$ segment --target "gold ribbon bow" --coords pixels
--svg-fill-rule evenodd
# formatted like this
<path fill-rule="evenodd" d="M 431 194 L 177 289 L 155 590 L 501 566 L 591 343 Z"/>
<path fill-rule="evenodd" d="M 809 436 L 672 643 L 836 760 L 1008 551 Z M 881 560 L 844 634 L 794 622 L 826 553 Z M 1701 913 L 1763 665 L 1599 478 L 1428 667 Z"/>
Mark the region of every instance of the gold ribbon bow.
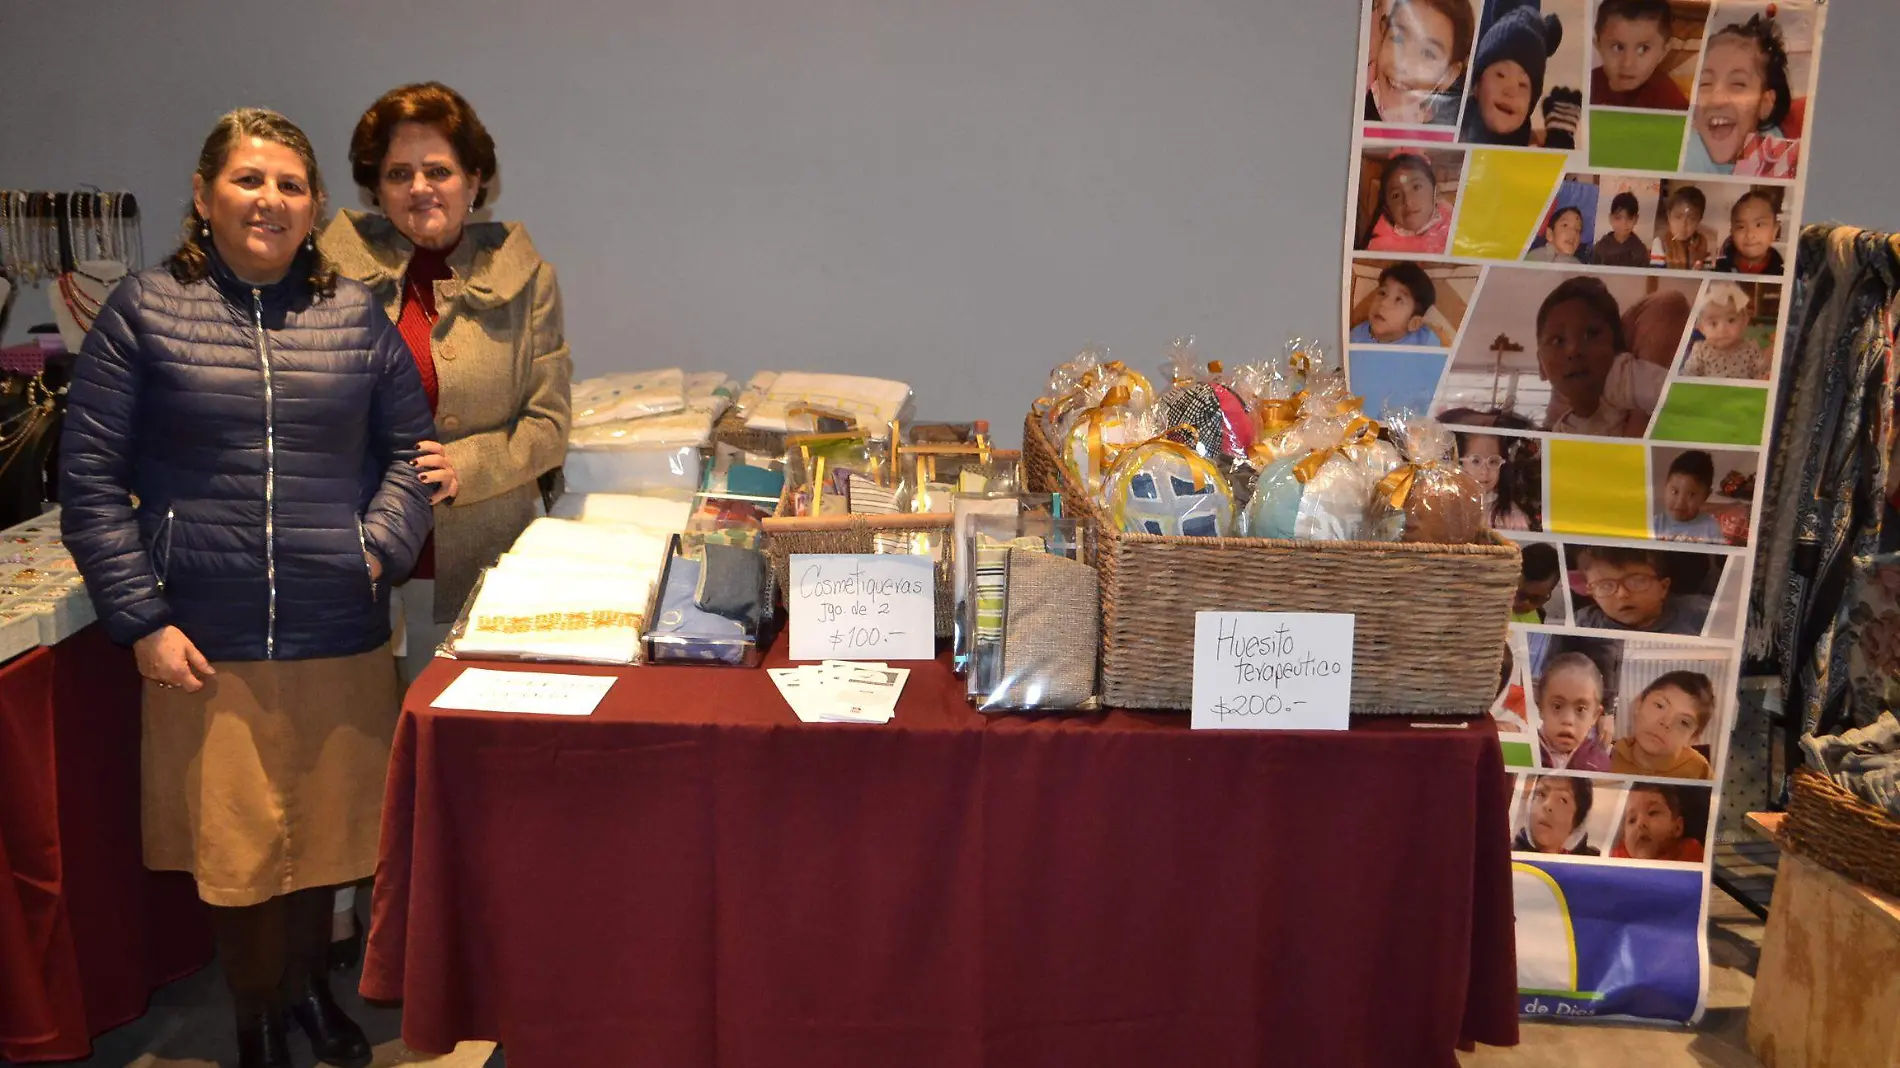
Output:
<path fill-rule="evenodd" d="M 1131 401 L 1132 392 L 1126 384 L 1118 384 L 1109 390 L 1100 405 L 1086 412 L 1083 417 L 1088 423 L 1086 434 L 1088 456 L 1094 477 L 1099 478 L 1112 458 L 1109 454 L 1111 447 L 1119 451 L 1119 447 L 1109 445 L 1103 438 L 1103 428 L 1106 410 L 1125 406 Z"/>
<path fill-rule="evenodd" d="M 1411 463 L 1405 463 L 1387 474 L 1377 485 L 1377 492 L 1380 497 L 1387 499 L 1393 509 L 1402 510 L 1416 482 L 1421 467 L 1436 466 L 1434 462 L 1423 465 Z"/>
<path fill-rule="evenodd" d="M 1314 451 L 1297 463 L 1294 468 L 1295 477 L 1304 485 L 1315 476 L 1327 461 L 1351 448 L 1368 444 L 1377 439 L 1378 424 L 1364 416 L 1358 416 L 1350 423 L 1340 441 L 1333 446 Z"/>
<path fill-rule="evenodd" d="M 1189 468 L 1192 474 L 1195 493 L 1200 493 L 1206 489 L 1208 481 L 1202 465 L 1209 462 L 1191 447 L 1168 436 L 1175 433 L 1184 432 L 1190 435 L 1198 442 L 1199 434 L 1198 429 L 1189 424 L 1178 424 L 1160 435 L 1135 445 L 1126 447 L 1125 452 L 1149 446 L 1156 446 L 1167 451 L 1178 453 L 1189 460 Z"/>

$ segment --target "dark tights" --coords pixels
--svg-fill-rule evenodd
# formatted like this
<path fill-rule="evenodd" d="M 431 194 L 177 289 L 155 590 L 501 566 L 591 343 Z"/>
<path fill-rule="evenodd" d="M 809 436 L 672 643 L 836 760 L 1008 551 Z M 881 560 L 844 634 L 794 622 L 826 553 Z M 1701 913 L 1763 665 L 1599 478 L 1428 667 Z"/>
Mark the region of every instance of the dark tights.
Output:
<path fill-rule="evenodd" d="M 280 1009 L 311 977 L 324 978 L 330 935 L 335 887 L 319 887 L 292 892 L 253 906 L 212 908 L 219 953 L 239 1019 L 250 1018 Z"/>

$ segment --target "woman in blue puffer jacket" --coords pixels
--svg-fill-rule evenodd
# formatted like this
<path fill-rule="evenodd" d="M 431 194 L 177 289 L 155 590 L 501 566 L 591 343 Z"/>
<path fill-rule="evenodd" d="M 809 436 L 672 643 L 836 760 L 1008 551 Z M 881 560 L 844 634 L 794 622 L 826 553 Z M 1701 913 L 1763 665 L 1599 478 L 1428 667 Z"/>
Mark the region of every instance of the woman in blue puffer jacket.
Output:
<path fill-rule="evenodd" d="M 431 526 L 431 498 L 452 496 L 456 478 L 440 454 L 423 451 L 435 430 L 416 366 L 378 301 L 360 284 L 339 278 L 310 242 L 324 204 L 322 180 L 306 135 L 280 114 L 244 108 L 222 117 L 201 150 L 183 244 L 163 266 L 130 277 L 114 290 L 81 349 L 62 442 L 62 530 L 110 637 L 134 647 L 146 684 L 143 697 L 143 843 L 148 868 L 191 872 L 217 920 L 221 955 L 236 1007 L 243 1068 L 287 1067 L 286 1008 L 327 1064 L 368 1064 L 371 1052 L 362 1032 L 332 1001 L 325 972 L 333 887 L 370 877 L 377 861 L 380 799 L 401 690 L 389 643 L 388 585 L 409 571 Z"/>

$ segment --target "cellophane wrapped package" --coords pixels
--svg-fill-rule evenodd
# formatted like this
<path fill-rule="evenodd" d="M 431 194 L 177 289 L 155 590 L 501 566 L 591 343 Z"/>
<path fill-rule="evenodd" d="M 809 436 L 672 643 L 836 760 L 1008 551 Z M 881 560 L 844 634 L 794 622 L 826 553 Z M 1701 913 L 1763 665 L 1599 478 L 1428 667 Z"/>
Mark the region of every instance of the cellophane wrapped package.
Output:
<path fill-rule="evenodd" d="M 985 712 L 1029 712 L 1097 709 L 1097 679 L 1101 618 L 1099 579 L 1086 561 L 1092 555 L 1093 521 L 1029 513 L 1010 515 L 978 515 L 971 517 L 970 534 L 961 551 L 971 559 L 961 625 L 972 636 L 965 690 L 973 704 Z"/>
<path fill-rule="evenodd" d="M 1485 526 L 1484 489 L 1458 464 L 1455 434 L 1434 419 L 1410 412 L 1399 412 L 1388 417 L 1387 428 L 1406 463 L 1380 483 L 1381 499 L 1403 514 L 1402 540 L 1416 543 L 1465 544 L 1477 541 Z"/>

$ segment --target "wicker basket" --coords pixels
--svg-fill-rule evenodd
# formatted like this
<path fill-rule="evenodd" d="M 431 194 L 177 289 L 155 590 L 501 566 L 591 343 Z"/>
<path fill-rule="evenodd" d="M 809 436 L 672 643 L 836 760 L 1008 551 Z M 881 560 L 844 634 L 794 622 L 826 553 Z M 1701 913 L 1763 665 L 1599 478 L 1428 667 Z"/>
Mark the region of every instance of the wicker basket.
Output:
<path fill-rule="evenodd" d="M 789 557 L 796 554 L 872 554 L 879 535 L 935 535 L 943 547 L 935 566 L 936 633 L 939 638 L 950 637 L 954 628 L 954 576 L 949 546 L 953 517 L 949 512 L 878 515 L 855 514 L 809 517 L 792 516 L 792 499 L 799 479 L 794 469 L 786 480 L 777 516 L 763 520 L 764 546 L 772 562 L 780 591 L 789 591 Z M 991 455 L 1004 462 L 1019 458 L 1015 451 L 997 449 Z"/>
<path fill-rule="evenodd" d="M 715 423 L 711 439 L 714 444 L 726 444 L 750 453 L 777 456 L 783 455 L 786 447 L 786 434 L 779 432 L 751 429 L 746 426 L 746 415 L 736 408 L 729 408 Z"/>
<path fill-rule="evenodd" d="M 1783 829 L 1783 842 L 1825 867 L 1883 893 L 1900 897 L 1900 820 L 1867 803 L 1816 770 L 1804 767 L 1793 775 L 1790 807 Z"/>
<path fill-rule="evenodd" d="M 1071 512 L 1085 512 L 1098 518 L 1097 559 L 1104 609 L 1102 660 L 1103 699 L 1113 707 L 1171 709 L 1189 708 L 1195 613 L 1203 610 L 1353 613 L 1354 627 L 1352 711 L 1359 714 L 1472 715 L 1487 712 L 1499 688 L 1510 606 L 1520 577 L 1520 550 L 1501 536 L 1476 545 L 1296 541 L 1247 538 L 1195 538 L 1122 533 L 1103 523 L 1091 500 L 1061 465 L 1038 416 L 1030 415 L 1024 428 L 1024 466 L 1031 491 L 1062 491 Z"/>

